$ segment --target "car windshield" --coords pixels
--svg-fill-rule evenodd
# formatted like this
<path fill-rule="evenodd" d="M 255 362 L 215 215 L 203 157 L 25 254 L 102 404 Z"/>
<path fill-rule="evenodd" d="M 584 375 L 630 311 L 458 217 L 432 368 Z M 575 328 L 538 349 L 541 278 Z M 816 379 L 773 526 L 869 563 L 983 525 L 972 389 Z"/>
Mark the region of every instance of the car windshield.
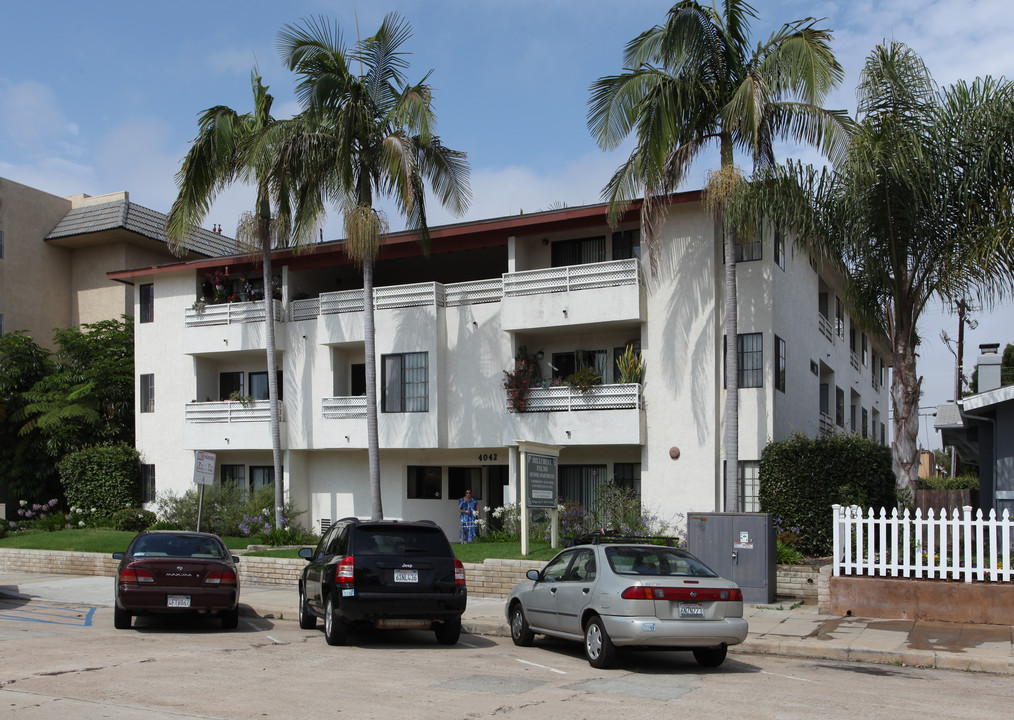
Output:
<path fill-rule="evenodd" d="M 446 538 L 438 528 L 402 527 L 368 528 L 360 526 L 354 550 L 357 554 L 415 554 L 433 556 L 447 556 L 451 554 Z"/>
<path fill-rule="evenodd" d="M 625 575 L 681 576 L 718 577 L 715 573 L 695 557 L 679 549 L 657 546 L 618 546 L 605 548 L 606 559 L 614 572 Z"/>
<path fill-rule="evenodd" d="M 222 559 L 226 556 L 221 545 L 212 538 L 204 536 L 190 535 L 148 534 L 137 539 L 131 553 L 133 557 L 184 557 L 214 559 Z"/>

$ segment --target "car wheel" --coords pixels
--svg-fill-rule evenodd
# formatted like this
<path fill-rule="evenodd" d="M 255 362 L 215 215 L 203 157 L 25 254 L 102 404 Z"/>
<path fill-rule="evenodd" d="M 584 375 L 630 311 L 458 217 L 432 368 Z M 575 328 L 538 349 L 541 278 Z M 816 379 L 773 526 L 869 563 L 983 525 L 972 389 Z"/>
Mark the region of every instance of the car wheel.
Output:
<path fill-rule="evenodd" d="M 128 629 L 131 627 L 132 619 L 132 614 L 128 611 L 117 606 L 114 606 L 114 627 L 117 629 Z"/>
<path fill-rule="evenodd" d="M 597 668 L 605 668 L 612 667 L 615 663 L 617 651 L 604 627 L 601 618 L 594 616 L 588 622 L 585 629 L 585 637 L 584 644 L 586 657 L 591 666 Z"/>
<path fill-rule="evenodd" d="M 457 643 L 459 639 L 461 631 L 461 619 L 459 615 L 453 619 L 442 622 L 435 625 L 435 634 L 438 643 L 444 645 L 453 645 Z"/>
<path fill-rule="evenodd" d="M 317 619 L 310 611 L 306 598 L 304 589 L 301 587 L 299 591 L 299 596 L 298 619 L 300 628 L 306 630 L 315 629 L 317 625 Z"/>
<path fill-rule="evenodd" d="M 510 619 L 511 638 L 516 646 L 532 646 L 535 634 L 531 629 L 526 619 L 520 602 L 516 602 L 511 610 Z"/>
<path fill-rule="evenodd" d="M 718 667 L 725 661 L 727 654 L 727 646 L 723 645 L 715 648 L 697 648 L 693 650 L 693 654 L 697 662 L 703 667 L 714 668 Z"/>
<path fill-rule="evenodd" d="M 324 630 L 327 643 L 333 646 L 338 646 L 346 644 L 348 637 L 348 625 L 342 618 L 338 616 L 334 607 L 333 598 L 329 596 L 326 604 Z"/>
<path fill-rule="evenodd" d="M 221 624 L 223 629 L 230 630 L 238 628 L 239 614 L 238 606 L 234 609 L 221 613 Z"/>

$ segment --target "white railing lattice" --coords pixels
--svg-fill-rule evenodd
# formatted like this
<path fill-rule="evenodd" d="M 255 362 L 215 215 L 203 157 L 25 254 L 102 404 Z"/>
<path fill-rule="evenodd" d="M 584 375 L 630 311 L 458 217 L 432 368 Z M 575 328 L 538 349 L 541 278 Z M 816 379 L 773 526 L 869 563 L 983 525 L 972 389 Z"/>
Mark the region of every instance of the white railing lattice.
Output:
<path fill-rule="evenodd" d="M 505 273 L 503 277 L 503 293 L 505 297 L 629 285 L 635 285 L 640 282 L 638 261 L 634 259 L 623 260 Z"/>

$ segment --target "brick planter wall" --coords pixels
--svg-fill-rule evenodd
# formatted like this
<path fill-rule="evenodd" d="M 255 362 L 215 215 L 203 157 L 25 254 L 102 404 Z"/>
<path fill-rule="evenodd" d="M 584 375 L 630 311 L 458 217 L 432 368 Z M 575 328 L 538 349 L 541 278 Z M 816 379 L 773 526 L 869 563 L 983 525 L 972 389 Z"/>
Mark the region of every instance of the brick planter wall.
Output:
<path fill-rule="evenodd" d="M 809 565 L 777 565 L 776 592 L 778 597 L 798 598 L 816 601 L 818 596 L 819 574 L 820 567 Z"/>
<path fill-rule="evenodd" d="M 28 572 L 62 574 L 108 576 L 112 578 L 115 574 L 118 561 L 113 559 L 110 554 L 81 552 L 61 552 L 46 550 L 1 548 L 0 553 L 0 570 L 7 572 L 23 573 Z"/>

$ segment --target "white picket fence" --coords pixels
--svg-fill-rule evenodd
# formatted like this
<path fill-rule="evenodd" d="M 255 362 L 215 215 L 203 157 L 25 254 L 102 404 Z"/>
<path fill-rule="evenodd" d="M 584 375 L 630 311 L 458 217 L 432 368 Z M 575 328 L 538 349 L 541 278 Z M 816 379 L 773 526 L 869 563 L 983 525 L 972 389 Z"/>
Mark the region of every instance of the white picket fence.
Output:
<path fill-rule="evenodd" d="M 899 512 L 896 507 L 889 513 L 882 507 L 878 516 L 872 507 L 866 513 L 858 506 L 846 506 L 832 505 L 833 521 L 834 575 L 860 575 L 948 580 L 1010 582 L 1014 579 L 1012 568 L 1012 528 L 1014 521 L 1006 508 L 999 518 L 993 508 L 986 517 L 981 510 L 965 506 L 949 515 L 943 508 L 936 514 L 931 508 L 924 516 L 920 510 Z"/>

